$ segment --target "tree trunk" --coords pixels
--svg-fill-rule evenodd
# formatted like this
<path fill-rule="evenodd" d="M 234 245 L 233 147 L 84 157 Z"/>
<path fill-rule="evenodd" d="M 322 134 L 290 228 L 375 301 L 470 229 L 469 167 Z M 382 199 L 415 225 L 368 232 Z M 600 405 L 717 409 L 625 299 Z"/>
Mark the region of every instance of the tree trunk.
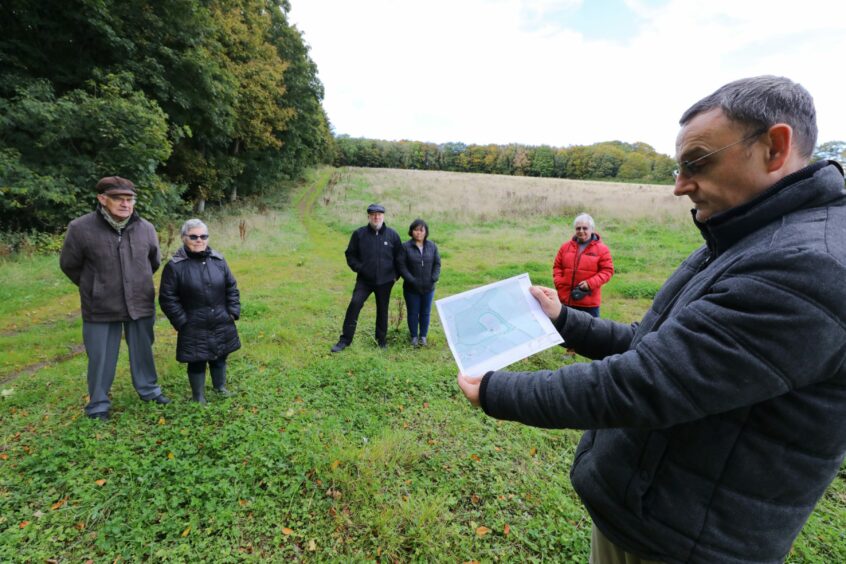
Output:
<path fill-rule="evenodd" d="M 206 201 L 204 197 L 199 197 L 195 202 L 194 207 L 194 211 L 197 213 L 203 213 L 205 208 Z"/>

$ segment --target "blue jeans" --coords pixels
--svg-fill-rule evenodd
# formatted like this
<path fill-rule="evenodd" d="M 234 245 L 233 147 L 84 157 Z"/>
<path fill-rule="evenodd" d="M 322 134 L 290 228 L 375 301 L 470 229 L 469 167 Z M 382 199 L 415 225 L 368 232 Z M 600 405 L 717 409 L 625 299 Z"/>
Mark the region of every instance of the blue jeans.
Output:
<path fill-rule="evenodd" d="M 594 307 L 587 307 L 567 306 L 573 309 L 586 312 L 596 318 L 600 317 L 600 306 Z"/>
<path fill-rule="evenodd" d="M 407 320 L 410 333 L 412 338 L 421 337 L 427 337 L 430 320 L 430 314 L 434 293 L 434 289 L 426 294 L 421 294 L 404 290 L 404 298 L 406 302 L 407 310 Z"/>

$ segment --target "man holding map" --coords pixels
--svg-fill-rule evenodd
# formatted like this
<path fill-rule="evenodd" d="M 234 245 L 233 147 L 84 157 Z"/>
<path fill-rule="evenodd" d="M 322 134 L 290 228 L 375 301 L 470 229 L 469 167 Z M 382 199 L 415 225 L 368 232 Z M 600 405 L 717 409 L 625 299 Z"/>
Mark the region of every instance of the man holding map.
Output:
<path fill-rule="evenodd" d="M 763 76 L 733 81 L 696 103 L 682 115 L 676 145 L 675 195 L 688 196 L 694 204 L 694 222 L 707 243 L 690 255 L 662 287 L 641 322 L 624 325 L 561 306 L 555 290 L 534 287 L 530 290 L 569 346 L 594 361 L 569 365 L 558 370 L 521 373 L 490 371 L 483 376 L 459 374 L 459 385 L 469 401 L 493 417 L 541 427 L 587 429 L 575 454 L 570 480 L 594 521 L 591 562 L 782 562 L 816 504 L 838 472 L 846 453 L 846 283 L 846 195 L 842 168 L 832 160 L 809 163 L 816 141 L 816 117 L 812 97 L 802 86 L 782 77 Z"/>

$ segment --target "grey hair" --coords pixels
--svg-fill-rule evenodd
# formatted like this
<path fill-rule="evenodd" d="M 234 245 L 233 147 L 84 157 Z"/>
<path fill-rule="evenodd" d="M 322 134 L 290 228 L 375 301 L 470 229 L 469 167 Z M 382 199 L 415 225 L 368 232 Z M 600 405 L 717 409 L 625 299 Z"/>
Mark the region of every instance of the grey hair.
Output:
<path fill-rule="evenodd" d="M 208 233 L 208 228 L 206 224 L 199 219 L 194 218 L 188 220 L 182 225 L 181 230 L 181 237 L 185 237 L 190 230 L 198 227 L 203 228 L 206 233 Z"/>
<path fill-rule="evenodd" d="M 574 219 L 573 224 L 574 228 L 578 222 L 582 221 L 586 221 L 589 223 L 591 230 L 595 230 L 595 223 L 593 218 L 589 214 L 585 213 L 581 213 Z"/>
<path fill-rule="evenodd" d="M 713 93 L 697 102 L 684 112 L 679 122 L 683 126 L 700 114 L 719 107 L 730 120 L 749 126 L 750 133 L 760 129 L 765 130 L 778 123 L 785 123 L 791 126 L 794 136 L 793 142 L 801 156 L 809 159 L 813 153 L 817 138 L 816 112 L 812 96 L 804 87 L 784 77 L 765 75 L 737 80 L 721 87 Z"/>

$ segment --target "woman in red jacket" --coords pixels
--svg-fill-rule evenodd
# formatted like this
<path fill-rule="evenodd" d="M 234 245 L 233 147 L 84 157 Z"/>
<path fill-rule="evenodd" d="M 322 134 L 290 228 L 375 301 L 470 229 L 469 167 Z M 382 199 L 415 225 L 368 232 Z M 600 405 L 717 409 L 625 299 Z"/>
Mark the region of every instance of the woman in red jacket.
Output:
<path fill-rule="evenodd" d="M 560 302 L 574 309 L 588 312 L 595 317 L 599 317 L 601 301 L 601 286 L 608 282 L 613 275 L 614 269 L 610 251 L 595 231 L 595 223 L 590 215 L 584 213 L 577 216 L 574 221 L 575 233 L 571 240 L 564 243 L 559 250 L 553 263 L 553 278 Z"/>

